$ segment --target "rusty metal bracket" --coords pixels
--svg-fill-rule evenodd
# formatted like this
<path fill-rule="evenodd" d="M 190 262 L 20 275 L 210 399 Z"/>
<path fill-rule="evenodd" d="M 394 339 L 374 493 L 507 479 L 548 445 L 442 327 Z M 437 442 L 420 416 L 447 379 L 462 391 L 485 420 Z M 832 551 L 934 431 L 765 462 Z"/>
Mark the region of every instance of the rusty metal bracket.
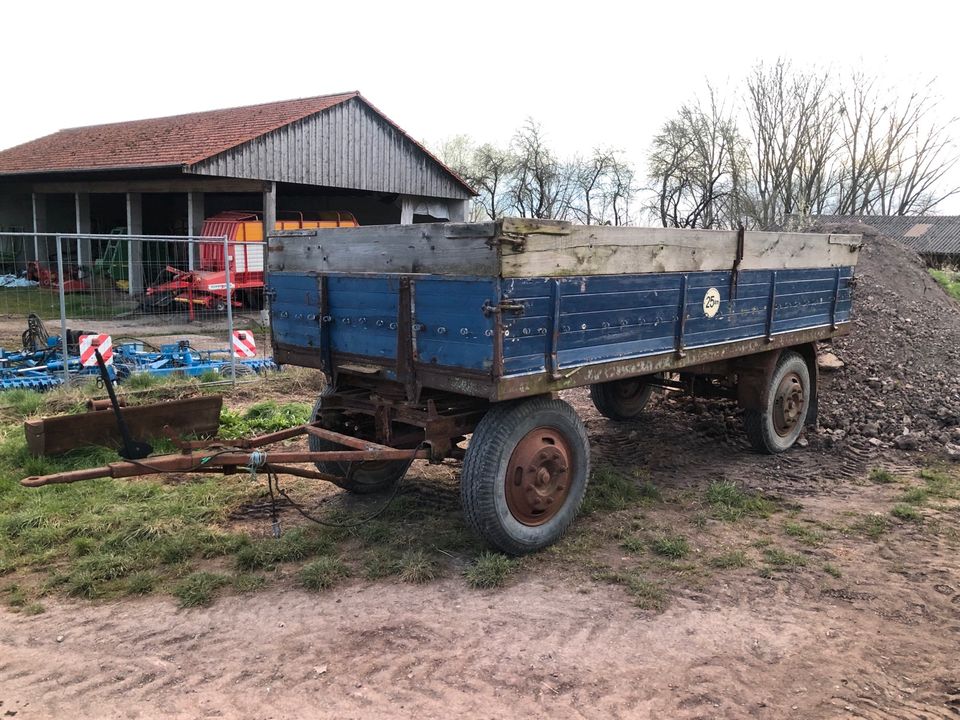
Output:
<path fill-rule="evenodd" d="M 407 399 L 413 401 L 418 396 L 418 386 L 416 370 L 416 355 L 414 317 L 415 310 L 412 284 L 410 276 L 402 276 L 399 281 L 397 316 L 397 378 L 405 388 Z"/>
<path fill-rule="evenodd" d="M 730 291 L 730 300 L 731 304 L 730 313 L 734 312 L 733 304 L 737 298 L 740 269 L 745 253 L 745 229 L 743 225 L 739 225 L 737 232 L 737 244 L 735 260 L 731 270 Z"/>
<path fill-rule="evenodd" d="M 837 326 L 836 316 L 839 299 L 841 275 L 841 267 L 835 268 L 834 288 L 831 306 L 831 330 L 835 330 Z"/>
<path fill-rule="evenodd" d="M 687 314 L 686 309 L 688 293 L 687 291 L 688 281 L 688 276 L 685 274 L 681 276 L 680 289 L 679 312 L 676 335 L 676 355 L 681 358 L 685 356 L 684 341 L 684 336 Z"/>
<path fill-rule="evenodd" d="M 767 342 L 772 342 L 773 336 L 773 328 L 775 317 L 775 307 L 777 296 L 776 292 L 777 278 L 778 274 L 777 271 L 772 271 L 768 305 L 767 311 L 765 337 Z"/>
<path fill-rule="evenodd" d="M 505 300 L 496 305 L 492 304 L 488 298 L 481 307 L 482 313 L 487 317 L 496 314 L 500 314 L 510 312 L 517 315 L 521 315 L 525 312 L 526 306 L 523 302 L 512 302 Z"/>
<path fill-rule="evenodd" d="M 561 300 L 561 288 L 559 279 L 553 278 L 551 282 L 551 311 L 549 334 L 549 343 L 547 357 L 547 367 L 553 380 L 563 379 L 559 370 L 558 351 L 560 332 Z"/>
<path fill-rule="evenodd" d="M 332 350 L 331 345 L 329 296 L 327 275 L 320 273 L 317 278 L 317 287 L 319 312 L 318 319 L 321 357 L 320 359 L 322 372 L 326 373 L 331 383 L 335 385 L 335 368 L 332 361 Z"/>
<path fill-rule="evenodd" d="M 486 244 L 491 247 L 495 247 L 504 244 L 509 244 L 514 252 L 524 252 L 526 249 L 527 238 L 523 234 L 502 232 L 502 233 L 489 239 Z"/>

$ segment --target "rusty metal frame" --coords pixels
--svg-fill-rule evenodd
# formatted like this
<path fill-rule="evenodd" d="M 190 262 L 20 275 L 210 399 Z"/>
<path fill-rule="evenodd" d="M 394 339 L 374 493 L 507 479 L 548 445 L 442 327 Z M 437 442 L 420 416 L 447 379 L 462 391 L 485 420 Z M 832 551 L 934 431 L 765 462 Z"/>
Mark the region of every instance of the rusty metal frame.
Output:
<path fill-rule="evenodd" d="M 178 472 L 219 472 L 230 474 L 244 469 L 268 471 L 330 481 L 342 479 L 319 471 L 290 466 L 299 463 L 431 459 L 431 448 L 396 448 L 356 438 L 319 427 L 315 422 L 264 435 L 237 441 L 212 440 L 181 443 L 181 453 L 151 457 L 141 460 L 122 461 L 99 467 L 24 478 L 20 484 L 27 487 L 38 487 L 54 484 L 63 484 L 104 477 L 119 478 Z M 286 451 L 268 452 L 257 449 L 304 434 L 314 435 L 351 449 L 326 451 Z"/>

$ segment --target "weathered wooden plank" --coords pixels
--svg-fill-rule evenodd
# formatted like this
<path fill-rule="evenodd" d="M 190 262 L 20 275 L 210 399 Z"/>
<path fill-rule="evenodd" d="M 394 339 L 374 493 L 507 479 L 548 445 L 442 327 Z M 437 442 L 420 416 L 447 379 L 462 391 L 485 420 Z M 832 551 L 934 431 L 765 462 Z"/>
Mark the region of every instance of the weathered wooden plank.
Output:
<path fill-rule="evenodd" d="M 467 224 L 437 224 L 375 226 L 309 231 L 279 232 L 269 238 L 267 268 L 269 272 L 298 271 L 377 273 L 421 273 L 496 276 L 500 273 L 496 248 L 489 243 L 493 223 Z"/>
<path fill-rule="evenodd" d="M 503 277 L 523 277 L 614 274 L 656 272 L 686 272 L 731 269 L 736 259 L 738 242 L 737 232 L 680 229 L 586 226 L 570 226 L 567 235 L 558 227 L 548 231 L 534 228 L 526 233 L 521 229 L 504 234 L 506 240 L 501 243 Z M 791 233 L 746 232 L 744 240 L 744 256 L 739 266 L 741 270 L 847 266 L 856 264 L 861 236 Z M 522 242 L 516 242 L 512 235 L 522 235 Z"/>
<path fill-rule="evenodd" d="M 499 222 L 373 226 L 313 231 L 287 231 L 271 236 L 268 269 L 293 271 L 457 273 L 509 277 L 547 277 L 731 270 L 735 265 L 738 251 L 738 234 L 730 231 L 592 226 L 578 226 L 556 221 L 506 219 Z M 861 236 L 796 233 L 748 232 L 744 235 L 743 258 L 737 266 L 741 271 L 853 266 L 857 261 Z"/>
<path fill-rule="evenodd" d="M 219 427 L 219 418 L 222 406 L 222 396 L 214 395 L 121 408 L 121 412 L 128 427 L 131 437 L 142 440 L 164 437 L 166 427 L 181 436 L 195 433 L 204 436 L 215 435 Z M 113 410 L 99 410 L 81 414 L 52 417 L 25 421 L 24 430 L 29 451 L 34 456 L 55 456 L 76 448 L 92 445 L 120 447 L 121 439 Z"/>

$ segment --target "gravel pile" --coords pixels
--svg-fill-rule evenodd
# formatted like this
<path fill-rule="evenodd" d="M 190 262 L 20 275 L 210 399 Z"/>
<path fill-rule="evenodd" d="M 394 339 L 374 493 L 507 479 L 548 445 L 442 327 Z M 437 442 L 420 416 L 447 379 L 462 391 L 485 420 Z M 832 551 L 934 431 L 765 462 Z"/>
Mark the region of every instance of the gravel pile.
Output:
<path fill-rule="evenodd" d="M 819 225 L 808 229 L 820 232 L 855 232 L 864 234 L 864 245 L 856 272 L 852 333 L 826 346 L 844 365 L 830 371 L 831 357 L 822 355 L 819 430 L 809 434 L 809 440 L 826 448 L 850 446 L 881 449 L 934 451 L 960 457 L 960 306 L 941 289 L 915 253 L 866 226 Z"/>

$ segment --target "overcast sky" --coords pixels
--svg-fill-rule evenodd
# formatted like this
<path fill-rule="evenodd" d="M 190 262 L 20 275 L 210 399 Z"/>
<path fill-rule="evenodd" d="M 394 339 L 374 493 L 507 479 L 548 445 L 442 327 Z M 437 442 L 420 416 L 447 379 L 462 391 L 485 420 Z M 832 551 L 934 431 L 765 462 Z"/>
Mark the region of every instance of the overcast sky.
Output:
<path fill-rule="evenodd" d="M 905 91 L 936 77 L 942 118 L 960 116 L 960 51 L 949 3 L 821 2 L 603 2 L 372 2 L 140 2 L 33 2 L 0 4 L 3 111 L 0 115 L 0 148 L 9 147 L 62 128 L 166 115 L 357 89 L 416 138 L 432 143 L 462 132 L 482 141 L 506 142 L 528 115 L 541 122 L 551 143 L 560 153 L 585 152 L 597 144 L 622 148 L 639 167 L 652 134 L 677 107 L 702 92 L 706 78 L 719 87 L 736 86 L 755 63 L 785 57 L 802 66 L 868 69 Z M 960 199 L 954 199 L 939 211 L 960 214 Z"/>

